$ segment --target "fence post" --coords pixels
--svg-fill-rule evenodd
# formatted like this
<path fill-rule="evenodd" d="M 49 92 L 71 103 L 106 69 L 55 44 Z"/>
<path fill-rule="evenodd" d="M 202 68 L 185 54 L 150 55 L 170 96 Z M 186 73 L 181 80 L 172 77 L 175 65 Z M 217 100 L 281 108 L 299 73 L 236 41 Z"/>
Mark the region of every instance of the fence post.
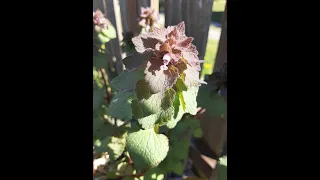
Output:
<path fill-rule="evenodd" d="M 220 69 L 225 62 L 227 62 L 227 4 L 226 4 L 224 13 L 222 21 L 222 25 L 220 38 L 217 53 L 215 61 L 214 70 L 214 71 Z"/>
<path fill-rule="evenodd" d="M 227 4 L 226 4 L 224 13 L 222 21 L 222 26 L 221 35 L 220 39 L 217 53 L 216 58 L 214 69 L 214 71 L 218 70 L 226 61 L 227 63 Z M 223 151 L 221 152 L 226 151 L 227 137 L 227 117 L 224 118 L 225 122 L 221 128 L 220 126 L 220 132 L 221 130 L 220 136 L 222 136 L 219 143 L 220 145 L 221 146 L 217 148 L 222 150 Z M 213 169 L 212 175 L 210 179 L 211 180 L 216 180 L 218 174 L 216 169 Z"/>
<path fill-rule="evenodd" d="M 165 27 L 169 26 L 170 25 L 175 25 L 181 22 L 182 20 L 182 15 L 181 4 L 183 0 L 165 0 L 165 5 L 164 3 L 165 9 Z"/>
<path fill-rule="evenodd" d="M 104 0 L 106 5 L 106 16 L 110 21 L 115 28 L 117 33 L 117 37 L 114 39 L 110 40 L 107 44 L 107 51 L 112 54 L 112 61 L 115 62 L 116 66 L 116 70 L 117 74 L 119 74 L 123 71 L 122 56 L 122 52 L 120 47 L 119 38 L 118 34 L 119 30 L 117 27 L 117 25 L 115 13 L 114 4 L 113 0 Z M 120 12 L 119 15 L 120 17 Z"/>
<path fill-rule="evenodd" d="M 120 4 L 121 14 L 122 23 L 123 33 L 127 33 L 129 32 L 136 33 L 138 27 L 137 20 L 138 14 L 136 10 L 137 8 L 137 0 L 120 0 Z"/>

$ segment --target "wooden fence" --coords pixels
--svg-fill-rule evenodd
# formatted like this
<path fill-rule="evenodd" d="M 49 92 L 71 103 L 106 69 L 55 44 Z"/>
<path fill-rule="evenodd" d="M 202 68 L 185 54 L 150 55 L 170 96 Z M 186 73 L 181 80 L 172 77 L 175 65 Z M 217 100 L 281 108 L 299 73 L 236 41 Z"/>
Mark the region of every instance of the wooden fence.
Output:
<path fill-rule="evenodd" d="M 159 12 L 159 4 L 160 2 L 164 4 L 165 27 L 172 25 L 176 25 L 182 21 L 184 21 L 186 26 L 186 36 L 194 38 L 193 44 L 196 46 L 199 53 L 199 59 L 204 59 L 208 37 L 209 29 L 211 22 L 212 7 L 214 0 L 159 0 L 133 0 L 93 0 L 93 10 L 100 9 L 112 23 L 116 29 L 117 33 L 117 38 L 107 43 L 106 50 L 108 55 L 111 55 L 112 60 L 115 65 L 117 74 L 122 72 L 124 68 L 121 60 L 127 55 L 121 50 L 120 44 L 123 38 L 123 33 L 130 32 L 135 32 L 138 27 L 137 22 L 140 12 L 140 7 L 152 7 L 157 12 Z M 198 147 L 190 147 L 190 154 L 189 156 L 193 161 L 197 169 L 201 169 L 206 178 L 215 179 L 214 170 L 215 159 L 219 156 L 221 150 L 226 140 L 226 118 L 222 119 L 218 118 L 216 119 L 204 119 L 201 123 L 204 133 L 204 138 L 196 143 L 194 144 Z M 226 30 L 227 20 L 226 15 L 227 9 L 226 7 L 222 24 L 222 30 L 215 63 L 215 69 L 220 67 L 227 59 L 227 37 Z"/>

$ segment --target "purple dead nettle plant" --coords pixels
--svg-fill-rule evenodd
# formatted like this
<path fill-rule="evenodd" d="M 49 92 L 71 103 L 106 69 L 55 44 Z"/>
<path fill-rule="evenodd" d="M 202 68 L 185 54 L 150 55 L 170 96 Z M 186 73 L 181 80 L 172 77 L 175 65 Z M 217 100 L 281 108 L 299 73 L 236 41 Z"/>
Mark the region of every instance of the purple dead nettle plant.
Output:
<path fill-rule="evenodd" d="M 154 26 L 158 19 L 158 15 L 156 14 L 155 10 L 149 7 L 143 8 L 145 7 L 141 7 L 140 17 L 138 19 L 140 27 L 141 26 L 146 29 L 146 30 L 148 33 L 153 26 Z"/>
<path fill-rule="evenodd" d="M 197 111 L 197 96 L 200 85 L 206 82 L 199 80 L 200 63 L 196 46 L 192 44 L 193 38 L 185 36 L 185 24 L 182 22 L 177 25 L 164 28 L 152 27 L 151 31 L 132 38 L 136 52 L 122 60 L 126 68 L 121 74 L 112 80 L 110 84 L 113 89 L 118 90 L 106 110 L 109 116 L 119 119 L 133 129 L 126 133 L 125 148 L 133 162 L 135 168 L 144 172 L 158 166 L 164 172 L 172 172 L 176 170 L 169 168 L 178 163 L 183 167 L 187 156 L 188 148 L 168 146 L 177 142 L 177 140 L 174 136 L 181 136 L 177 134 L 182 129 L 175 130 L 175 126 L 179 126 L 178 122 L 185 123 L 191 128 L 186 131 L 194 133 L 195 129 L 201 130 L 198 121 L 194 120 L 190 115 L 196 115 Z M 175 159 L 175 153 L 183 151 L 185 156 Z M 161 131 L 160 127 L 171 129 L 170 135 Z M 187 147 L 191 136 L 187 136 L 184 142 Z"/>
<path fill-rule="evenodd" d="M 109 25 L 111 25 L 110 21 L 104 17 L 103 13 L 98 9 L 95 11 L 97 12 L 93 12 L 93 24 L 94 22 L 96 32 L 100 33 L 103 29 L 107 29 Z"/>
<path fill-rule="evenodd" d="M 183 21 L 176 26 L 170 26 L 166 28 L 160 28 L 154 27 L 150 33 L 142 34 L 132 39 L 137 53 L 124 59 L 123 62 L 129 72 L 138 68 L 145 67 L 145 80 L 149 85 L 151 92 L 156 93 L 160 92 L 172 87 L 176 83 L 178 78 L 182 79 L 186 87 L 199 86 L 206 83 L 199 79 L 200 63 L 201 62 L 198 57 L 198 52 L 195 45 L 192 44 L 193 38 L 185 36 L 185 25 Z M 132 57 L 136 57 L 133 60 Z"/>

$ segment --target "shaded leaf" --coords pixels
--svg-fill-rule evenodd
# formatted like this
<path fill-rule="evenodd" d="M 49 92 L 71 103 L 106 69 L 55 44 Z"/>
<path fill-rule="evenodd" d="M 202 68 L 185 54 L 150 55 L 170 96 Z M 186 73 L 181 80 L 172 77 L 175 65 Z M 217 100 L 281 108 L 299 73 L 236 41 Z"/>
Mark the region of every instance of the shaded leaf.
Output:
<path fill-rule="evenodd" d="M 198 128 L 193 131 L 193 136 L 197 138 L 201 138 L 203 136 L 203 132 L 201 128 Z"/>
<path fill-rule="evenodd" d="M 106 69 L 108 68 L 108 61 L 105 56 L 93 56 L 93 66 L 97 69 L 103 68 Z"/>
<path fill-rule="evenodd" d="M 119 91 L 123 91 L 134 90 L 137 82 L 138 81 L 144 78 L 145 73 L 144 75 L 143 69 L 138 69 L 134 71 L 124 71 L 118 76 L 113 79 L 110 84 L 111 84 L 112 87 L 117 89 Z"/>
<path fill-rule="evenodd" d="M 97 110 L 97 109 L 102 107 L 102 106 L 105 102 L 105 90 L 103 88 L 95 87 L 93 89 L 93 109 L 94 111 Z"/>
<path fill-rule="evenodd" d="M 146 99 L 150 98 L 151 95 L 148 84 L 145 80 L 141 80 L 136 83 L 136 87 L 137 99 L 139 100 Z"/>
<path fill-rule="evenodd" d="M 120 119 L 125 120 L 130 120 L 132 117 L 132 113 L 131 104 L 132 100 L 136 99 L 136 94 L 132 92 L 123 92 L 121 91 L 117 93 L 116 94 L 111 101 L 107 111 L 108 113 L 111 117 Z"/>
<path fill-rule="evenodd" d="M 157 31 L 157 28 L 154 27 L 153 30 L 153 32 L 145 34 L 140 34 L 140 35 L 133 38 L 132 37 L 132 41 L 135 46 L 136 51 L 140 53 L 142 53 L 149 50 L 156 49 L 156 45 L 162 41 L 158 39 L 151 34 L 155 34 L 161 34 L 162 38 L 161 36 L 160 39 L 165 40 L 165 31 Z"/>
<path fill-rule="evenodd" d="M 218 164 L 217 165 L 216 169 L 217 173 L 216 179 L 219 180 L 227 180 L 227 156 L 225 156 L 219 159 L 220 160 Z"/>
<path fill-rule="evenodd" d="M 135 116 L 136 119 L 141 118 L 143 117 L 143 113 L 141 108 L 136 98 L 135 100 L 133 100 L 131 105 L 133 116 Z"/>
<path fill-rule="evenodd" d="M 170 121 L 172 118 L 174 111 L 173 103 L 175 95 L 175 91 L 173 89 L 169 89 L 163 93 L 159 93 L 151 95 L 148 99 L 144 99 L 140 101 L 141 109 L 142 109 L 145 116 L 144 118 L 138 119 L 139 123 L 140 124 L 141 124 L 143 128 L 147 129 L 152 128 L 156 124 L 163 125 Z"/>
<path fill-rule="evenodd" d="M 155 94 L 153 94 L 147 99 L 142 99 L 140 102 L 141 107 L 145 115 L 157 114 L 158 113 L 162 111 L 167 109 L 173 105 L 174 95 L 175 97 L 175 92 L 173 89 L 169 89 L 164 92 Z"/>
<path fill-rule="evenodd" d="M 202 107 L 206 109 L 206 113 L 210 114 L 208 115 L 219 117 L 227 113 L 227 103 L 224 98 L 223 96 L 219 95 L 220 94 L 216 91 L 212 91 L 210 87 L 209 86 L 207 87 L 201 87 L 199 91 L 197 99 L 198 105 L 200 107 Z"/>
<path fill-rule="evenodd" d="M 200 128 L 200 123 L 196 119 L 192 118 L 189 116 L 185 116 L 182 120 L 178 122 L 174 129 L 171 130 L 169 139 L 170 141 L 170 145 L 168 154 L 164 161 L 159 165 L 160 168 L 167 172 L 173 172 L 177 174 L 182 174 L 184 170 L 187 160 L 188 156 L 188 152 L 190 144 L 190 139 L 195 131 L 199 131 L 196 129 Z"/>
<path fill-rule="evenodd" d="M 142 54 L 134 53 L 133 54 L 128 56 L 122 60 L 122 61 L 125 66 L 126 70 L 131 71 L 132 71 L 140 67 L 146 66 L 148 61 L 149 61 L 152 55 L 152 54 L 147 52 Z"/>
<path fill-rule="evenodd" d="M 169 148 L 169 144 L 168 139 L 165 135 L 161 134 L 156 134 L 153 129 L 149 129 L 147 130 L 142 130 L 132 133 L 129 134 L 127 138 L 127 149 L 134 163 L 134 167 L 140 169 L 144 170 L 149 168 L 156 167 L 166 156 L 168 152 Z"/>

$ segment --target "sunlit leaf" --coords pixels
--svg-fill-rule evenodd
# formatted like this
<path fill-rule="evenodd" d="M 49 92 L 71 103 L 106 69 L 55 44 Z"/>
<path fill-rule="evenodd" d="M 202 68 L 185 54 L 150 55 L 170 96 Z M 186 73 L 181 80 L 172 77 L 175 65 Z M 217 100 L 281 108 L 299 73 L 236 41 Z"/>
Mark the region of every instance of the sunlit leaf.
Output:
<path fill-rule="evenodd" d="M 107 28 L 103 28 L 101 31 L 102 34 L 110 39 L 112 39 L 116 38 L 117 35 L 116 32 L 115 28 L 111 25 L 107 25 L 109 26 Z"/>
<path fill-rule="evenodd" d="M 100 141 L 99 139 L 94 142 L 95 148 L 95 150 L 97 153 L 108 152 L 110 160 L 114 161 L 115 160 L 120 157 L 120 156 L 123 152 L 125 148 L 125 135 L 124 135 L 120 137 L 115 137 L 109 136 L 104 139 Z"/>
<path fill-rule="evenodd" d="M 169 148 L 169 144 L 168 139 L 165 135 L 161 134 L 156 134 L 153 129 L 149 129 L 147 130 L 142 130 L 135 132 L 129 134 L 127 138 L 127 149 L 134 163 L 134 167 L 140 169 L 146 169 L 150 168 L 155 167 L 165 158 L 168 152 Z"/>

